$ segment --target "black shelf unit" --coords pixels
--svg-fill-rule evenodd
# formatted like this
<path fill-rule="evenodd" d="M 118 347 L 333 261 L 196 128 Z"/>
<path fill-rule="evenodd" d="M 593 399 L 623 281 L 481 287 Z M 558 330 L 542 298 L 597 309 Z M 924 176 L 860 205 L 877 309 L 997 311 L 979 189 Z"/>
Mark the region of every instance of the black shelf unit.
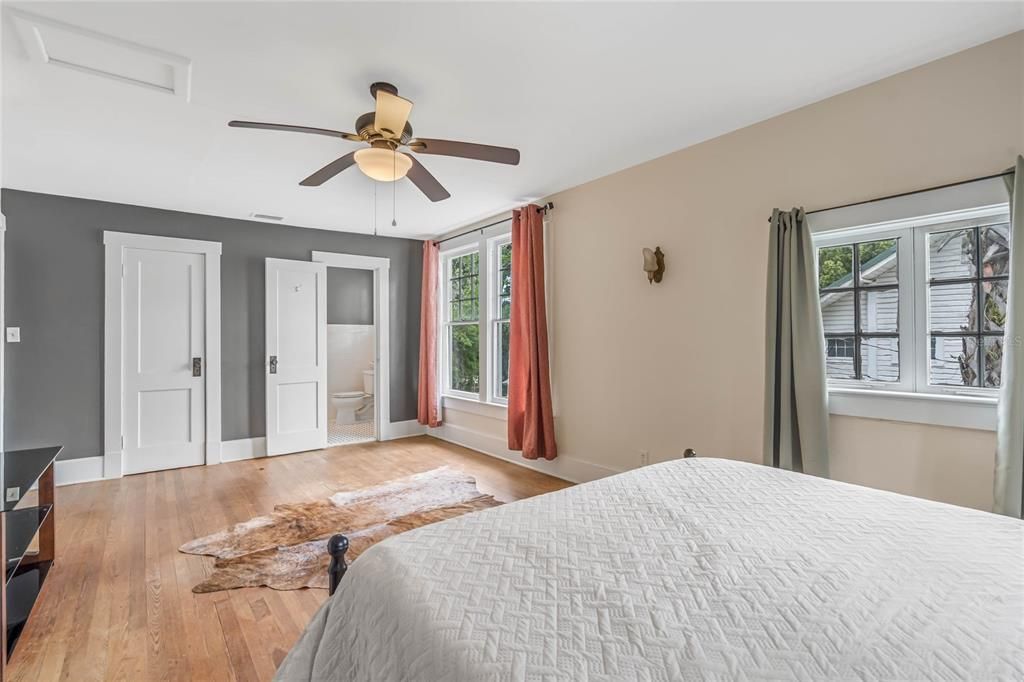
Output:
<path fill-rule="evenodd" d="M 6 513 L 6 540 L 5 555 L 6 563 L 5 584 L 9 584 L 13 576 L 21 564 L 34 538 L 47 519 L 52 509 L 52 505 L 42 505 L 12 510 Z"/>
<path fill-rule="evenodd" d="M 29 449 L 3 451 L 3 458 L 4 484 L 5 490 L 3 511 L 7 512 L 15 509 L 32 487 L 38 482 L 45 472 L 53 463 L 61 450 L 61 446 L 52 446 Z"/>
<path fill-rule="evenodd" d="M 4 588 L 0 593 L 0 613 L 4 622 L 2 647 L 5 653 L 0 659 L 0 682 L 6 679 L 6 662 L 12 654 L 53 563 L 55 550 L 54 463 L 62 447 L 54 446 L 21 450 L 3 451 L 3 510 L 0 514 L 0 539 L 4 550 L 5 566 Z M 26 498 L 33 486 L 37 486 L 36 502 L 30 505 Z"/>

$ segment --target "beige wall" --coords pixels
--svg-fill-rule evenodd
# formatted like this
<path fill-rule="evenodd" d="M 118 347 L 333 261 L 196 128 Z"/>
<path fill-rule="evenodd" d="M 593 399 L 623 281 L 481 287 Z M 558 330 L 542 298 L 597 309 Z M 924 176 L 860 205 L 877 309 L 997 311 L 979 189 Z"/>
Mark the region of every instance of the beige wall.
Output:
<path fill-rule="evenodd" d="M 1024 146 L 1024 31 L 554 195 L 555 209 L 551 231 L 554 368 L 558 436 L 562 455 L 618 470 L 638 466 L 641 450 L 650 450 L 652 461 L 667 460 L 689 446 L 706 455 L 761 460 L 767 220 L 773 207 L 826 207 L 993 173 L 1008 167 Z M 839 479 L 985 509 L 991 507 L 993 433 L 838 417 L 832 419 L 833 473 Z M 650 286 L 641 270 L 640 248 L 662 246 L 668 271 L 662 284 Z"/>

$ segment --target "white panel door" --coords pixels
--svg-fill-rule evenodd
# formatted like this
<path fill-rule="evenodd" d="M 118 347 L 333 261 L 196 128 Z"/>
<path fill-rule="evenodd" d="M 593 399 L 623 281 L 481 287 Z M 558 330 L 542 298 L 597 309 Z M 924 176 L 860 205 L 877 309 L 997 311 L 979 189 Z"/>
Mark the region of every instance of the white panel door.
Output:
<path fill-rule="evenodd" d="M 124 255 L 123 336 L 124 343 L 123 358 L 124 471 L 128 474 L 204 464 L 205 460 L 205 310 L 204 254 L 127 248 Z"/>
<path fill-rule="evenodd" d="M 266 263 L 266 373 L 267 426 L 266 447 L 268 456 L 324 448 L 327 443 L 327 368 L 326 345 L 326 264 L 267 258 Z"/>

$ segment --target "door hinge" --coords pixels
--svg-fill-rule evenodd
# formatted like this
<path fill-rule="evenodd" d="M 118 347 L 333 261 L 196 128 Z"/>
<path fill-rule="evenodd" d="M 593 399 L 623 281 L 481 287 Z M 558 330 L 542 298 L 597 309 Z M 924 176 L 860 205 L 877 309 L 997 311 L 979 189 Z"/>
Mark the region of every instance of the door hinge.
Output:
<path fill-rule="evenodd" d="M 124 447 L 124 436 L 122 435 L 120 440 L 121 442 L 121 448 L 123 451 Z"/>
<path fill-rule="evenodd" d="M 122 279 L 124 278 L 125 274 L 125 265 L 122 261 L 121 275 Z"/>

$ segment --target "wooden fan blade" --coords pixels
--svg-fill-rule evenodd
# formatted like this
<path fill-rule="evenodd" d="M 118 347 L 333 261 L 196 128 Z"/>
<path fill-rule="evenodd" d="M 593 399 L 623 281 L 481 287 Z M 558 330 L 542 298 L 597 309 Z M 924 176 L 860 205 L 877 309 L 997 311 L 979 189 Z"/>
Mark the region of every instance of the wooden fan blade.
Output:
<path fill-rule="evenodd" d="M 409 142 L 409 147 L 413 152 L 466 158 L 517 166 L 521 158 L 518 149 L 455 141 L 421 138 L 417 138 Z"/>
<path fill-rule="evenodd" d="M 356 141 L 362 141 L 359 136 L 351 133 L 321 128 L 270 123 L 232 120 L 228 122 L 229 127 L 260 129 L 313 134 L 335 137 Z"/>
<path fill-rule="evenodd" d="M 382 134 L 393 139 L 400 139 L 404 130 L 413 106 L 412 102 L 383 89 L 376 89 L 376 105 L 374 125 L 375 129 Z"/>
<path fill-rule="evenodd" d="M 412 181 L 414 185 L 428 197 L 432 202 L 436 202 L 444 200 L 450 197 L 450 194 L 428 170 L 413 157 L 409 156 L 412 165 L 406 176 Z"/>
<path fill-rule="evenodd" d="M 328 164 L 300 182 L 301 186 L 319 186 L 354 164 L 355 162 L 355 152 L 351 152 Z"/>

